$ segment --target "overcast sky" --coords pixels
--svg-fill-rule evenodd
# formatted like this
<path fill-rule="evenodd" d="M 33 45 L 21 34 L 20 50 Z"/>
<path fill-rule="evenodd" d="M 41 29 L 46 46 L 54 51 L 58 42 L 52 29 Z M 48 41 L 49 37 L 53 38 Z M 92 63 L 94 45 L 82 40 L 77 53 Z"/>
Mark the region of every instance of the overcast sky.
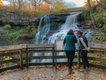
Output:
<path fill-rule="evenodd" d="M 69 7 L 80 7 L 84 6 L 85 0 L 61 0 Z M 8 0 L 3 0 L 4 4 L 8 5 L 8 3 L 9 5 Z"/>
<path fill-rule="evenodd" d="M 84 6 L 85 2 L 85 0 L 63 0 L 67 6 L 68 5 L 70 7 L 80 7 Z"/>

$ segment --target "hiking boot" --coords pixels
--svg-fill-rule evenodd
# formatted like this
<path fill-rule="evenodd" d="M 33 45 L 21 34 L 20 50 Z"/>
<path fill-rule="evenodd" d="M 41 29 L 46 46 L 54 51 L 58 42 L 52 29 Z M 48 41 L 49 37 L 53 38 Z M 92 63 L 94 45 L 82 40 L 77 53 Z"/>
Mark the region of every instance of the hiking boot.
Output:
<path fill-rule="evenodd" d="M 84 70 L 87 72 L 91 71 L 90 70 L 88 67 Z"/>
<path fill-rule="evenodd" d="M 72 69 L 68 69 L 68 74 L 72 74 Z"/>
<path fill-rule="evenodd" d="M 86 69 L 81 69 L 80 72 L 86 72 Z"/>
<path fill-rule="evenodd" d="M 84 68 L 86 69 L 81 69 L 80 72 L 89 72 L 91 70 L 88 68 Z"/>

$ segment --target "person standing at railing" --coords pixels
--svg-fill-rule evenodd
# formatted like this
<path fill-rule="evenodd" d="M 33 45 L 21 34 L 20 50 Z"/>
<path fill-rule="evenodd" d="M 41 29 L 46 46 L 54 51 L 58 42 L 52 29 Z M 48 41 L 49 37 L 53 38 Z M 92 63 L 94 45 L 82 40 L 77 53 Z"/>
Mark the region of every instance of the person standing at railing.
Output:
<path fill-rule="evenodd" d="M 68 74 L 71 74 L 72 72 L 72 64 L 75 54 L 75 49 L 76 51 L 75 44 L 76 42 L 77 44 L 77 40 L 75 35 L 74 34 L 73 30 L 69 30 L 69 31 L 65 37 L 63 43 L 65 54 L 66 52 L 67 62 L 68 70 Z"/>
<path fill-rule="evenodd" d="M 79 71 L 86 72 L 84 71 L 89 71 L 89 63 L 87 55 L 89 50 L 88 45 L 88 41 L 86 37 L 84 35 L 83 37 L 83 32 L 79 31 L 77 33 L 78 38 L 78 42 L 79 46 L 78 44 L 79 49 L 79 53 L 82 59 L 83 67 L 83 69 Z"/>

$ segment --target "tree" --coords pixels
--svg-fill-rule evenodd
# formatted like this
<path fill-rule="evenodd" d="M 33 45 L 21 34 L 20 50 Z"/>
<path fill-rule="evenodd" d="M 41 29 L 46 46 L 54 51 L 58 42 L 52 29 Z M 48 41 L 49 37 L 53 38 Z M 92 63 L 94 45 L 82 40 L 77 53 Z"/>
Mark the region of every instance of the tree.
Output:
<path fill-rule="evenodd" d="M 10 4 L 10 9 L 13 10 L 17 9 L 16 2 L 15 4 L 15 0 L 9 0 Z"/>
<path fill-rule="evenodd" d="M 52 4 L 52 0 L 43 0 L 49 4 Z"/>
<path fill-rule="evenodd" d="M 25 2 L 25 0 L 7 0 L 9 1 L 11 5 L 10 4 L 10 8 L 12 4 L 12 8 L 13 6 L 15 10 L 16 7 L 19 11 L 21 8 L 21 7 Z"/>
<path fill-rule="evenodd" d="M 106 0 L 100 0 L 100 5 L 101 3 L 102 8 L 106 9 Z"/>
<path fill-rule="evenodd" d="M 37 6 L 36 7 L 36 13 L 41 14 L 39 15 L 44 14 L 48 14 L 50 11 L 50 7 L 46 4 L 42 3 Z"/>
<path fill-rule="evenodd" d="M 94 17 L 92 15 L 92 11 L 91 0 L 87 0 L 89 11 L 89 15 L 91 18 L 92 24 L 97 27 L 96 21 Z"/>
<path fill-rule="evenodd" d="M 53 0 L 44 0 L 48 5 L 50 9 L 50 12 L 52 12 L 53 6 Z"/>
<path fill-rule="evenodd" d="M 0 0 L 0 6 L 3 6 L 3 4 L 2 0 Z"/>
<path fill-rule="evenodd" d="M 54 1 L 53 9 L 54 13 L 56 11 L 57 12 L 63 9 L 66 9 L 67 7 L 62 1 L 58 0 L 55 2 Z"/>
<path fill-rule="evenodd" d="M 91 4 L 90 1 L 92 0 L 87 0 L 89 8 L 90 14 L 91 16 L 92 10 Z"/>
<path fill-rule="evenodd" d="M 39 5 L 42 1 L 43 0 L 31 0 L 32 5 L 35 6 Z"/>
<path fill-rule="evenodd" d="M 38 6 L 39 4 L 39 11 L 40 13 L 40 3 L 43 1 L 41 0 L 31 0 L 32 6 L 36 8 L 36 6 Z"/>
<path fill-rule="evenodd" d="M 21 0 L 16 1 L 18 2 L 18 9 L 20 10 L 22 5 L 25 3 L 23 2 L 25 1 Z"/>

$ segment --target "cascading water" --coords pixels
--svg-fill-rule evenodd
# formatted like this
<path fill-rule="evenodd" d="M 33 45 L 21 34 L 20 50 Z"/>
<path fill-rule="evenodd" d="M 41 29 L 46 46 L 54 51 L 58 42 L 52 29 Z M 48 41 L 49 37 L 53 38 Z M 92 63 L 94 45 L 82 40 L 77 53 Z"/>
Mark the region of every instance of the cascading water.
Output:
<path fill-rule="evenodd" d="M 44 40 L 50 29 L 50 20 L 49 15 L 44 15 L 46 16 L 42 17 L 39 23 L 38 27 L 38 31 L 39 31 L 36 36 L 36 44 L 38 44 L 47 43 L 45 41 L 47 40 Z M 45 24 L 43 27 L 42 24 Z"/>
<path fill-rule="evenodd" d="M 71 29 L 75 31 L 78 31 L 79 29 L 77 26 L 78 22 L 77 24 L 77 16 L 80 14 L 75 14 L 67 16 L 66 22 L 62 25 L 61 26 L 59 30 L 57 30 L 59 31 L 55 33 L 49 37 L 48 43 L 51 44 L 49 43 L 54 43 L 56 39 L 62 39 L 63 40 L 68 31 Z"/>
<path fill-rule="evenodd" d="M 51 35 L 51 28 L 50 30 L 51 26 L 50 17 L 51 16 L 47 15 L 42 18 L 41 19 L 39 26 L 40 31 L 37 33 L 36 38 L 37 39 L 36 42 L 38 44 L 50 44 L 55 42 L 55 40 L 59 39 L 63 40 L 69 30 L 71 29 L 75 32 L 80 30 L 83 31 L 87 38 L 89 38 L 91 36 L 92 32 L 91 30 L 87 29 L 82 29 L 82 27 L 78 27 L 78 25 L 80 25 L 77 20 L 77 18 L 80 13 L 75 13 L 77 14 L 71 14 L 68 16 L 67 17 L 65 23 L 60 26 L 58 30 L 57 30 L 53 33 Z M 34 60 L 31 62 L 49 62 L 52 60 L 48 59 L 50 60 L 46 59 L 42 59 L 44 60 Z M 37 54 L 32 55 L 35 56 L 37 55 L 38 56 L 44 55 L 42 56 L 47 56 L 51 55 L 51 53 L 43 54 L 45 53 L 40 53 L 39 55 Z M 43 24 L 44 22 L 44 26 L 41 25 L 42 21 L 44 21 Z M 59 55 L 63 55 L 65 53 L 59 53 Z"/>
<path fill-rule="evenodd" d="M 45 15 L 45 16 L 41 18 L 38 26 L 38 31 L 39 31 L 36 35 L 36 44 L 42 44 L 47 43 L 46 37 L 48 33 L 50 30 L 50 20 L 49 15 Z M 36 53 L 32 55 L 35 56 L 41 56 L 42 55 L 43 57 L 44 53 L 37 53 L 39 54 Z M 36 60 L 35 58 L 34 60 L 31 61 L 34 62 L 41 62 L 41 60 L 39 59 Z M 43 26 L 43 24 L 44 24 L 44 25 Z"/>

